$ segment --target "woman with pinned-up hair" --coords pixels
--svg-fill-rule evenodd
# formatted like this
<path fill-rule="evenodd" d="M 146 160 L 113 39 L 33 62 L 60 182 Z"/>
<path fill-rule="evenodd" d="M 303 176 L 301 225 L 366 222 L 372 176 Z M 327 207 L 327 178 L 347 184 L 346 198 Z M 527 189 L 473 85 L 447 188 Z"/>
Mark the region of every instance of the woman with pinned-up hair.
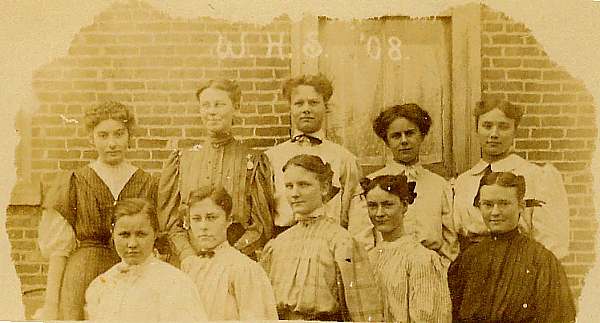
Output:
<path fill-rule="evenodd" d="M 240 105 L 241 90 L 235 81 L 225 80 L 210 80 L 201 84 L 196 94 L 200 109 L 200 115 L 208 135 L 205 145 L 197 145 L 186 151 L 174 151 L 169 158 L 162 172 L 159 184 L 158 207 L 161 229 L 169 231 L 174 253 L 183 268 L 187 266 L 185 258 L 196 255 L 183 228 L 179 208 L 187 206 L 190 192 L 201 187 L 213 187 L 222 186 L 232 198 L 232 224 L 228 229 L 228 240 L 232 246 L 256 260 L 256 251 L 260 250 L 271 237 L 273 225 L 272 214 L 274 207 L 271 169 L 265 155 L 254 150 L 234 138 L 232 134 L 232 124 L 234 116 Z"/>
<path fill-rule="evenodd" d="M 126 161 L 125 157 L 135 120 L 133 114 L 127 106 L 116 102 L 107 102 L 86 110 L 84 118 L 91 142 L 98 155 L 96 160 L 85 166 L 58 177 L 45 198 L 39 229 L 38 243 L 43 256 L 49 258 L 48 278 L 43 313 L 44 319 L 83 320 L 84 293 L 91 281 L 118 262 L 119 258 L 111 243 L 110 222 L 117 201 L 124 198 L 141 197 L 156 201 L 156 182 L 151 175 Z"/>
<path fill-rule="evenodd" d="M 266 244 L 260 261 L 269 276 L 274 292 L 280 319 L 289 320 L 356 321 L 381 321 L 382 309 L 377 289 L 371 279 L 372 273 L 363 246 L 356 242 L 333 218 L 326 214 L 324 203 L 334 195 L 331 182 L 333 173 L 330 165 L 314 155 L 297 155 L 289 160 L 283 167 L 285 196 L 292 209 L 297 223 Z"/>
<path fill-rule="evenodd" d="M 365 178 L 360 182 L 363 189 L 363 195 L 366 199 L 369 216 L 375 228 L 384 237 L 369 254 L 384 303 L 384 321 L 389 322 L 452 322 L 451 304 L 445 265 L 436 252 L 425 247 L 411 234 L 406 231 L 404 225 L 404 219 L 409 205 L 413 203 L 417 195 L 414 191 L 416 182 L 408 182 L 405 175 L 381 175 L 373 179 Z"/>
<path fill-rule="evenodd" d="M 519 221 L 519 231 L 541 243 L 559 259 L 568 254 L 569 238 L 569 212 L 567 195 L 561 175 L 555 167 L 550 164 L 539 166 L 522 158 L 513 152 L 513 145 L 517 129 L 524 112 L 523 108 L 507 101 L 497 100 L 486 100 L 479 102 L 475 110 L 477 135 L 481 148 L 481 159 L 478 163 L 458 177 L 454 186 L 454 222 L 460 238 L 461 251 L 470 245 L 479 242 L 491 233 L 484 223 L 480 210 L 471 203 L 477 193 L 480 179 L 486 174 L 492 172 L 510 172 L 524 177 L 527 189 L 524 198 L 526 207 Z"/>

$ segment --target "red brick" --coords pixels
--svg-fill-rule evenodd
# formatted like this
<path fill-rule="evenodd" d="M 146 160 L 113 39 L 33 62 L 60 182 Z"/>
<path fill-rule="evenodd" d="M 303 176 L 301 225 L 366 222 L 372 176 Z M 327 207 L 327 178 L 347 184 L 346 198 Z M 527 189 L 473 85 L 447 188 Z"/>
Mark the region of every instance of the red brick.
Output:
<path fill-rule="evenodd" d="M 134 71 L 129 69 L 108 69 L 102 71 L 102 78 L 107 79 L 113 78 L 118 79 L 129 79 L 133 78 Z"/>
<path fill-rule="evenodd" d="M 528 68 L 551 68 L 555 66 L 549 59 L 530 59 L 526 58 L 528 59 L 523 59 L 523 67 Z"/>
<path fill-rule="evenodd" d="M 184 57 L 182 66 L 187 67 L 197 68 L 202 67 L 211 67 L 218 66 L 218 65 L 220 61 L 216 58 L 211 56 L 191 56 L 187 57 Z"/>
<path fill-rule="evenodd" d="M 148 136 L 149 131 L 148 130 L 147 128 L 142 128 L 138 126 L 136 126 L 133 130 L 131 135 L 134 137 L 139 137 Z"/>
<path fill-rule="evenodd" d="M 179 139 L 177 143 L 177 148 L 182 149 L 188 149 L 198 144 L 202 144 L 203 142 L 203 140 L 199 139 Z"/>
<path fill-rule="evenodd" d="M 150 159 L 150 157 L 151 155 L 149 151 L 139 150 L 130 150 L 126 152 L 126 158 L 129 159 Z"/>
<path fill-rule="evenodd" d="M 186 46 L 176 46 L 174 50 L 174 54 L 176 55 L 183 56 L 192 56 L 201 55 L 205 56 L 214 54 L 212 52 L 213 48 L 209 46 L 195 45 L 188 45 Z"/>
<path fill-rule="evenodd" d="M 154 160 L 162 160 L 167 159 L 170 155 L 172 151 L 170 150 L 152 150 L 151 153 L 151 159 Z"/>
<path fill-rule="evenodd" d="M 507 75 L 508 79 L 541 79 L 541 77 L 542 73 L 540 71 L 536 70 L 508 70 Z"/>
<path fill-rule="evenodd" d="M 161 170 L 163 166 L 163 165 L 162 161 L 144 161 L 134 160 L 136 161 L 132 161 L 132 164 L 136 166 L 145 170 L 155 169 L 157 170 Z"/>
<path fill-rule="evenodd" d="M 521 59 L 511 58 L 497 58 L 499 59 L 494 59 L 492 60 L 494 67 L 503 68 L 510 68 L 519 67 L 523 64 Z"/>
<path fill-rule="evenodd" d="M 564 133 L 563 129 L 533 129 L 532 132 L 532 137 L 535 138 L 560 138 L 564 137 Z"/>
<path fill-rule="evenodd" d="M 558 149 L 580 149 L 584 147 L 585 145 L 585 141 L 583 140 L 552 140 L 551 143 L 551 149 L 555 150 Z"/>
<path fill-rule="evenodd" d="M 7 233 L 10 240 L 22 239 L 24 235 L 23 234 L 23 230 L 18 230 L 14 229 L 12 230 L 7 230 Z"/>
<path fill-rule="evenodd" d="M 37 96 L 38 98 L 42 103 L 59 102 L 61 101 L 61 95 L 58 93 L 40 92 L 42 93 L 37 93 Z"/>
<path fill-rule="evenodd" d="M 274 101 L 275 97 L 275 95 L 270 93 L 243 93 L 242 96 L 242 101 L 245 102 L 270 102 Z"/>
<path fill-rule="evenodd" d="M 55 115 L 53 116 L 39 115 L 34 115 L 32 118 L 32 125 L 60 125 L 64 122 L 62 120 L 59 116 Z"/>
<path fill-rule="evenodd" d="M 546 80 L 567 80 L 571 79 L 571 75 L 566 72 L 562 71 L 544 71 L 543 74 L 543 79 Z"/>
<path fill-rule="evenodd" d="M 529 31 L 525 26 L 524 24 L 520 23 L 510 23 L 505 25 L 506 29 L 506 32 L 510 33 L 517 32 L 529 32 Z"/>
<path fill-rule="evenodd" d="M 168 102 L 169 98 L 168 94 L 158 93 L 154 93 L 148 92 L 150 93 L 134 93 L 133 96 L 133 101 L 136 102 Z"/>
<path fill-rule="evenodd" d="M 185 137 L 201 137 L 206 136 L 206 130 L 203 128 L 186 128 L 185 131 Z"/>
<path fill-rule="evenodd" d="M 232 79 L 237 79 L 238 77 L 238 70 L 236 69 L 206 69 L 205 72 L 205 77 L 211 79 L 221 78 Z"/>
<path fill-rule="evenodd" d="M 178 128 L 159 128 L 157 129 L 151 129 L 149 130 L 150 134 L 150 136 L 165 137 L 174 137 L 181 136 L 182 134 L 182 130 Z"/>
<path fill-rule="evenodd" d="M 288 115 L 287 115 L 280 117 L 279 118 L 279 123 L 283 125 L 289 125 L 291 124 L 290 119 L 289 113 Z"/>
<path fill-rule="evenodd" d="M 165 148 L 168 142 L 168 140 L 158 139 L 138 139 L 137 142 L 139 148 Z"/>
<path fill-rule="evenodd" d="M 499 35 L 493 35 L 492 38 L 492 42 L 495 44 L 503 44 L 501 45 L 508 44 L 523 44 L 524 42 L 524 37 L 519 35 L 497 34 Z"/>
<path fill-rule="evenodd" d="M 567 137 L 576 137 L 591 138 L 595 138 L 597 135 L 597 130 L 595 129 L 568 129 L 567 132 Z"/>
<path fill-rule="evenodd" d="M 98 55 L 101 51 L 100 47 L 82 46 L 73 46 L 71 47 L 70 47 L 68 52 L 70 56 L 71 55 L 75 56 L 82 55 Z"/>
<path fill-rule="evenodd" d="M 76 159 L 80 158 L 81 154 L 81 151 L 75 150 L 48 150 L 47 153 L 47 158 L 54 159 Z"/>
<path fill-rule="evenodd" d="M 61 79 L 63 76 L 63 71 L 60 69 L 41 69 L 33 72 L 33 79 Z"/>
<path fill-rule="evenodd" d="M 96 101 L 96 93 L 90 92 L 64 92 L 66 93 L 62 93 L 61 97 L 62 101 L 67 102 L 91 102 Z"/>
<path fill-rule="evenodd" d="M 54 127 L 52 128 L 45 128 L 44 131 L 45 135 L 51 137 L 67 137 L 75 135 L 76 131 L 75 127 L 70 128 L 64 127 Z"/>
<path fill-rule="evenodd" d="M 73 170 L 86 165 L 88 164 L 88 161 L 82 161 L 84 160 L 76 161 L 65 161 L 61 160 L 60 162 L 59 160 L 59 168 L 63 170 Z"/>
<path fill-rule="evenodd" d="M 539 56 L 540 52 L 538 48 L 536 47 L 506 47 L 504 50 L 504 56 Z"/>
<path fill-rule="evenodd" d="M 290 67 L 290 59 L 288 58 L 283 59 L 275 58 L 256 58 L 256 66 L 262 66 L 283 67 Z"/>
<path fill-rule="evenodd" d="M 76 90 L 106 90 L 107 86 L 105 82 L 89 81 L 77 81 L 73 82 L 73 89 Z"/>
<path fill-rule="evenodd" d="M 551 146 L 550 145 L 549 141 L 541 140 L 516 140 L 515 143 L 515 148 L 518 149 L 526 149 L 530 150 L 537 149 L 547 149 Z"/>
<path fill-rule="evenodd" d="M 523 83 L 521 82 L 517 82 L 513 81 L 509 82 L 503 81 L 499 81 L 497 82 L 489 82 L 490 88 L 490 90 L 495 91 L 522 91 L 523 89 Z"/>
<path fill-rule="evenodd" d="M 526 83 L 525 84 L 525 91 L 542 92 L 559 92 L 562 86 L 558 83 L 538 83 L 528 82 Z"/>
<path fill-rule="evenodd" d="M 258 105 L 257 108 L 258 113 L 261 114 L 272 114 L 273 112 L 273 106 L 271 105 Z"/>
<path fill-rule="evenodd" d="M 594 263 L 596 259 L 596 255 L 593 253 L 581 253 L 575 255 L 576 259 L 577 262 L 584 263 Z"/>
<path fill-rule="evenodd" d="M 577 161 L 584 160 L 590 160 L 591 162 L 592 156 L 592 152 L 590 151 L 565 151 L 564 154 L 564 159 L 568 161 L 569 160 Z"/>
<path fill-rule="evenodd" d="M 232 134 L 238 138 L 243 137 L 249 137 L 254 136 L 254 128 L 252 127 L 240 127 L 234 126 L 232 129 Z"/>
<path fill-rule="evenodd" d="M 112 61 L 110 58 L 106 58 L 102 57 L 98 58 L 94 57 L 95 58 L 77 58 L 76 63 L 78 67 L 108 67 L 112 66 Z"/>
<path fill-rule="evenodd" d="M 149 23 L 138 23 L 137 26 L 137 30 L 138 30 L 146 32 L 167 32 L 171 30 L 171 23 L 167 22 L 153 22 Z"/>
<path fill-rule="evenodd" d="M 244 120 L 244 124 L 247 125 L 251 125 L 249 124 L 256 125 L 274 125 L 278 124 L 278 119 L 277 117 L 269 116 L 253 116 L 251 117 L 245 117 Z"/>
<path fill-rule="evenodd" d="M 578 162 L 556 162 L 552 164 L 560 171 L 563 172 L 577 171 L 581 171 L 587 168 L 588 163 Z"/>
<path fill-rule="evenodd" d="M 515 103 L 540 103 L 541 99 L 541 95 L 537 94 L 521 93 L 516 94 L 514 93 L 508 93 L 507 96 L 508 96 L 508 100 Z"/>
<path fill-rule="evenodd" d="M 561 126 L 575 126 L 575 119 L 570 117 L 563 116 L 559 116 L 553 117 L 547 116 L 542 118 L 542 126 L 544 127 Z"/>
<path fill-rule="evenodd" d="M 113 89 L 118 90 L 132 90 L 145 89 L 145 85 L 144 82 L 138 81 L 121 81 L 117 82 L 113 82 L 112 85 Z"/>
<path fill-rule="evenodd" d="M 592 183 L 593 181 L 593 176 L 590 174 L 583 174 L 585 175 L 574 176 L 572 180 L 573 180 L 573 183 Z"/>
<path fill-rule="evenodd" d="M 567 83 L 563 83 L 562 86 L 562 91 L 567 92 L 578 92 L 587 91 L 585 84 L 584 84 L 580 82 L 571 82 Z"/>
<path fill-rule="evenodd" d="M 185 94 L 177 93 L 172 93 L 170 94 L 169 95 L 169 102 L 181 103 L 184 102 L 196 102 L 196 98 L 194 93 L 183 93 Z"/>
<path fill-rule="evenodd" d="M 543 97 L 543 102 L 546 103 L 558 103 L 571 102 L 575 102 L 576 100 L 576 96 L 572 94 L 544 94 Z"/>
<path fill-rule="evenodd" d="M 596 125 L 596 121 L 594 118 L 590 117 L 577 117 L 577 126 L 589 127 L 594 126 Z"/>
<path fill-rule="evenodd" d="M 121 93 L 103 92 L 105 93 L 99 92 L 101 93 L 97 93 L 98 97 L 98 101 L 100 102 L 112 100 L 113 101 L 117 101 L 122 103 L 125 102 L 131 102 L 132 100 L 132 94 L 130 93 Z"/>
<path fill-rule="evenodd" d="M 127 34 L 123 35 L 118 35 L 117 38 L 117 42 L 120 43 L 129 45 L 132 44 L 137 44 L 152 43 L 153 41 L 153 36 L 150 34 Z"/>
<path fill-rule="evenodd" d="M 256 128 L 255 131 L 256 136 L 265 137 L 287 136 L 289 135 L 289 127 L 269 127 L 265 128 Z"/>
<path fill-rule="evenodd" d="M 146 81 L 146 86 L 148 90 L 158 90 L 169 91 L 180 90 L 181 88 L 181 82 L 179 81 Z"/>
<path fill-rule="evenodd" d="M 568 194 L 575 194 L 580 193 L 578 194 L 588 193 L 587 187 L 584 185 L 571 185 L 567 184 L 566 183 L 565 188 Z"/>
<path fill-rule="evenodd" d="M 504 30 L 504 24 L 498 23 L 485 23 L 483 27 L 483 31 L 486 32 L 499 32 Z"/>
<path fill-rule="evenodd" d="M 178 43 L 176 44 L 183 43 L 188 43 L 190 42 L 190 38 L 188 34 L 186 33 L 161 33 L 157 34 L 154 34 L 154 39 L 155 43 Z"/>
<path fill-rule="evenodd" d="M 542 151 L 531 151 L 527 153 L 528 159 L 533 160 L 540 160 L 549 161 L 562 160 L 563 158 L 563 154 L 562 152 Z"/>
<path fill-rule="evenodd" d="M 276 144 L 276 140 L 275 139 L 271 139 L 261 138 L 259 139 L 255 138 L 252 138 L 248 139 L 244 139 L 243 142 L 248 145 L 252 147 L 271 147 L 275 145 Z"/>
<path fill-rule="evenodd" d="M 97 151 L 93 150 L 85 150 L 87 151 L 83 151 L 83 156 L 81 156 L 85 159 L 90 159 L 94 160 L 97 159 L 98 155 Z"/>
<path fill-rule="evenodd" d="M 272 69 L 264 69 L 260 68 L 262 69 L 241 69 L 239 70 L 240 78 L 244 79 L 249 78 L 273 78 L 274 76 L 274 70 Z"/>
<path fill-rule="evenodd" d="M 59 81 L 55 80 L 51 81 L 44 81 L 37 80 L 33 81 L 33 88 L 37 91 L 62 91 L 71 90 L 73 87 L 71 82 L 69 81 Z"/>
<path fill-rule="evenodd" d="M 169 74 L 169 71 L 165 69 L 141 69 L 139 70 L 135 70 L 134 72 L 134 76 L 135 78 L 146 79 L 164 79 L 168 78 Z"/>
<path fill-rule="evenodd" d="M 581 93 L 577 95 L 577 101 L 579 102 L 583 102 L 590 103 L 594 102 L 594 98 L 591 94 L 587 93 Z"/>
<path fill-rule="evenodd" d="M 254 67 L 255 63 L 254 58 L 229 58 L 222 60 L 222 66 L 225 68 L 243 68 Z"/>
<path fill-rule="evenodd" d="M 202 123 L 202 119 L 198 116 L 187 116 L 183 117 L 173 117 L 172 122 L 173 125 L 201 125 Z"/>

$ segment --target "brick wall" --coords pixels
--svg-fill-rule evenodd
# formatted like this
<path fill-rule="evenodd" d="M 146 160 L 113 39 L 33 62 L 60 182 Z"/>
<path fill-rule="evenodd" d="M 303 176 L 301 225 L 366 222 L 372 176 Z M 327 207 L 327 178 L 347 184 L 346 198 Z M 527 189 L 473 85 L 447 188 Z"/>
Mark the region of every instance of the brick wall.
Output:
<path fill-rule="evenodd" d="M 597 225 L 592 198 L 592 185 L 591 158 L 595 148 L 597 130 L 595 125 L 596 113 L 595 103 L 581 81 L 576 79 L 548 57 L 541 46 L 525 26 L 508 18 L 504 15 L 484 6 L 482 12 L 482 97 L 501 97 L 524 106 L 526 110 L 526 115 L 521 122 L 515 144 L 517 152 L 522 156 L 534 162 L 551 162 L 561 171 L 569 197 L 570 213 L 570 254 L 563 262 L 575 295 L 579 295 L 584 276 L 588 271 L 595 259 L 595 237 Z"/>
<path fill-rule="evenodd" d="M 171 147 L 185 148 L 201 141 L 204 135 L 194 94 L 199 81 L 205 78 L 225 77 L 239 80 L 243 93 L 239 117 L 235 121 L 234 134 L 256 147 L 267 147 L 282 141 L 288 134 L 289 118 L 287 105 L 280 96 L 279 86 L 282 80 L 290 76 L 290 20 L 280 18 L 265 26 L 225 22 L 209 18 L 186 20 L 170 18 L 141 2 L 133 1 L 123 4 L 117 4 L 97 16 L 93 24 L 82 28 L 74 38 L 68 54 L 38 69 L 33 76 L 33 87 L 40 104 L 31 121 L 31 175 L 33 180 L 47 182 L 59 171 L 73 169 L 96 158 L 83 127 L 68 120 L 81 120 L 84 108 L 109 99 L 121 101 L 135 109 L 138 125 L 128 158 L 135 164 L 154 173 L 159 171 Z M 571 253 L 564 262 L 573 289 L 578 295 L 584 275 L 594 260 L 594 235 L 597 227 L 592 204 L 590 162 L 596 136 L 594 103 L 582 84 L 552 62 L 524 26 L 484 7 L 482 14 L 482 90 L 484 96 L 502 96 L 512 101 L 525 105 L 528 115 L 523 119 L 516 143 L 517 152 L 532 161 L 552 161 L 564 175 L 571 207 Z M 35 245 L 39 208 L 32 206 L 11 206 L 8 211 L 7 227 L 13 248 L 13 258 L 25 291 L 45 286 L 47 267 Z M 43 294 L 36 291 L 25 296 L 28 315 L 40 305 Z M 227 50 L 227 41 L 232 42 L 231 51 Z M 283 50 L 280 58 L 278 42 Z"/>

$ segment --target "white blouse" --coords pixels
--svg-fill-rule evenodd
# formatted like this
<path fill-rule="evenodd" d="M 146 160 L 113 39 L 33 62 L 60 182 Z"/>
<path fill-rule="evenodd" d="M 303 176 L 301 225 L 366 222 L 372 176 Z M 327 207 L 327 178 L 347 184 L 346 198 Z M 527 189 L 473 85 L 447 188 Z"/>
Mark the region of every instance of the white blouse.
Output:
<path fill-rule="evenodd" d="M 261 266 L 231 246 L 226 241 L 214 249 L 214 254 L 213 258 L 194 256 L 185 258 L 182 264 L 182 269 L 191 276 L 197 287 L 208 314 L 208 319 L 212 321 L 229 320 L 278 320 L 274 294 L 269 279 Z"/>
<path fill-rule="evenodd" d="M 553 165 L 547 164 L 542 167 L 536 165 L 512 153 L 507 157 L 490 165 L 493 172 L 511 172 L 515 174 L 524 176 L 526 185 L 525 199 L 535 199 L 545 203 L 540 207 L 528 207 L 520 219 L 519 226 L 520 232 L 531 236 L 537 241 L 541 243 L 558 258 L 564 257 L 568 254 L 569 238 L 569 211 L 567 195 L 561 175 Z M 472 205 L 479 187 L 479 182 L 488 164 L 482 160 L 458 177 L 454 186 L 454 221 L 457 231 L 460 235 L 468 237 L 472 235 L 488 234 L 489 230 L 485 224 L 478 208 Z"/>
<path fill-rule="evenodd" d="M 98 277 L 91 283 L 86 292 L 86 303 L 85 307 L 86 319 L 97 320 L 151 322 L 198 321 L 207 320 L 204 308 L 197 290 L 192 280 L 184 273 L 169 264 L 150 256 L 145 262 L 139 265 L 130 266 L 123 262 L 119 263 Z"/>

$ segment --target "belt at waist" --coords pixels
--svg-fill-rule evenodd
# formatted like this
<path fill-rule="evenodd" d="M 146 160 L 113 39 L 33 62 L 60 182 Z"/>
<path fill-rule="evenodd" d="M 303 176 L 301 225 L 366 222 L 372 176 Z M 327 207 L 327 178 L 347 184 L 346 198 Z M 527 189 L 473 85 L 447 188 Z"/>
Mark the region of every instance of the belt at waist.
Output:
<path fill-rule="evenodd" d="M 85 240 L 81 241 L 78 241 L 78 245 L 77 247 L 78 249 L 85 248 L 92 248 L 90 247 L 101 248 L 112 249 L 111 245 L 109 243 L 105 242 L 90 240 Z"/>

